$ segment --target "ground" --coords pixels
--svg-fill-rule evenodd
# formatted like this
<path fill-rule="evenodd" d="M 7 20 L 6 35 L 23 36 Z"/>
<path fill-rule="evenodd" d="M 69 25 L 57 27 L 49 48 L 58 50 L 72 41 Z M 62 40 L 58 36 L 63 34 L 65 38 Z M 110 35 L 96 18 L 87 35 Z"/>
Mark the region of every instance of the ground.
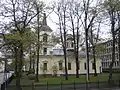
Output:
<path fill-rule="evenodd" d="M 91 82 L 90 86 L 87 86 L 86 81 L 86 75 L 80 75 L 80 77 L 78 78 L 73 77 L 75 76 L 69 76 L 69 79 L 67 80 L 66 81 L 64 77 L 44 77 L 40 76 L 39 79 L 40 81 L 39 82 L 35 82 L 32 80 L 27 80 L 29 79 L 25 77 L 21 79 L 21 83 L 23 90 L 58 90 L 56 89 L 63 90 L 61 89 L 66 90 L 80 90 L 81 87 L 83 89 L 81 90 L 85 90 L 88 87 L 92 87 L 91 89 L 89 88 L 88 90 L 119 90 L 118 88 L 110 89 L 106 89 L 109 87 L 107 87 L 100 89 L 98 88 L 101 88 L 101 85 L 104 84 L 105 81 L 105 86 L 107 85 L 108 75 L 107 73 L 102 73 L 104 74 L 100 74 L 96 77 L 95 78 L 92 74 L 90 77 L 91 78 L 90 81 Z M 15 78 L 10 84 L 8 87 L 9 89 L 7 90 L 16 90 L 14 89 L 15 87 Z M 113 74 L 113 78 L 114 80 L 118 80 L 119 78 L 119 74 Z M 102 84 L 98 84 L 102 82 L 103 82 Z M 37 86 L 34 86 L 35 84 Z M 94 89 L 93 87 L 94 85 Z M 33 84 L 34 82 L 34 85 Z"/>

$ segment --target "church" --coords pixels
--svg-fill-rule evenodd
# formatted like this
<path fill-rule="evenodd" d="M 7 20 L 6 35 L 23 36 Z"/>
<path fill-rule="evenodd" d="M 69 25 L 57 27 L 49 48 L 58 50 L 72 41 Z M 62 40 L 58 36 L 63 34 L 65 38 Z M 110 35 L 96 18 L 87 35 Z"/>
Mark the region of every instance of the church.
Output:
<path fill-rule="evenodd" d="M 40 58 L 39 65 L 39 74 L 42 75 L 59 75 L 57 76 L 64 75 L 65 73 L 65 68 L 64 64 L 65 64 L 64 58 L 64 54 L 63 49 L 61 43 L 58 43 L 54 42 L 53 37 L 52 39 L 53 34 L 53 30 L 47 25 L 47 21 L 46 14 L 44 14 L 43 22 L 41 23 L 43 23 L 41 27 L 40 28 L 40 39 L 41 43 L 40 48 L 40 53 L 39 60 Z M 67 42 L 66 40 L 67 48 L 66 47 L 68 53 L 69 49 L 70 51 L 68 55 L 67 53 L 67 64 L 68 74 L 71 75 L 75 75 L 76 73 L 76 66 L 75 57 L 73 53 L 74 53 L 73 50 L 74 50 L 72 36 L 73 35 L 69 34 L 65 37 L 67 37 Z M 79 50 L 79 74 L 86 74 L 87 70 L 86 63 L 86 55 L 85 51 L 83 51 Z M 96 58 L 96 67 L 97 73 L 101 73 L 102 72 L 101 65 L 101 60 L 98 58 Z M 89 66 L 89 70 L 91 74 L 94 73 L 93 62 L 93 58 L 90 58 Z"/>

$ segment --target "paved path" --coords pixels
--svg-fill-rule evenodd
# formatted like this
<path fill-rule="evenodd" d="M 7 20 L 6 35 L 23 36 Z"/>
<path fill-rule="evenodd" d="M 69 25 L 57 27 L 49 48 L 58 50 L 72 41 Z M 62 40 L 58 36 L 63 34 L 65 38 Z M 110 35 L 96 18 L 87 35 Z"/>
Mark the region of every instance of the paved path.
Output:
<path fill-rule="evenodd" d="M 8 78 L 12 76 L 12 73 L 0 73 L 0 85 L 4 83 Z"/>
<path fill-rule="evenodd" d="M 1 84 L 3 84 L 8 78 L 12 76 L 12 73 L 0 73 L 0 90 L 1 88 Z"/>

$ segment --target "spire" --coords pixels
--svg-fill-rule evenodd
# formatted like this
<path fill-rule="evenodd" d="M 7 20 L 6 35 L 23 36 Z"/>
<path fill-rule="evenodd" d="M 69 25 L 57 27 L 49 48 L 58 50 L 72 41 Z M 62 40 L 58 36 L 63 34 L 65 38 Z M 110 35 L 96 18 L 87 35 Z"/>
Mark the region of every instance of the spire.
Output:
<path fill-rule="evenodd" d="M 43 21 L 43 25 L 47 25 L 47 19 L 46 21 L 47 16 L 46 18 L 46 13 L 44 13 Z"/>

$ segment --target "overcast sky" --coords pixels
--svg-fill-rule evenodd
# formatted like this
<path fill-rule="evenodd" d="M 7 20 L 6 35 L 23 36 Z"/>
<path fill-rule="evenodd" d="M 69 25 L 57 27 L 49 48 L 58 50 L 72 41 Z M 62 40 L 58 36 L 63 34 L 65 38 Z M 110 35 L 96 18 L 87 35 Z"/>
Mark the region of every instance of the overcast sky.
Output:
<path fill-rule="evenodd" d="M 51 13 L 47 18 L 47 23 L 50 28 L 54 31 L 58 30 L 57 29 L 57 25 L 53 22 L 56 22 L 57 18 L 57 16 L 53 13 Z M 54 1 L 58 1 L 56 0 L 40 0 L 43 1 L 47 4 L 45 5 L 49 5 Z"/>
<path fill-rule="evenodd" d="M 53 13 L 52 12 L 49 16 L 48 18 L 47 16 L 47 23 L 49 27 L 50 25 L 50 27 L 53 31 L 57 31 L 58 29 L 57 30 L 58 26 L 53 22 L 57 22 L 58 21 L 57 17 L 58 16 Z M 102 27 L 102 35 L 101 33 L 102 37 L 108 38 L 106 37 L 110 36 L 108 34 L 109 29 L 108 31 L 108 26 L 104 25 L 102 25 L 101 29 Z M 52 3 L 54 1 L 59 1 L 57 0 L 40 0 L 43 1 L 48 5 L 50 5 L 50 3 Z"/>

